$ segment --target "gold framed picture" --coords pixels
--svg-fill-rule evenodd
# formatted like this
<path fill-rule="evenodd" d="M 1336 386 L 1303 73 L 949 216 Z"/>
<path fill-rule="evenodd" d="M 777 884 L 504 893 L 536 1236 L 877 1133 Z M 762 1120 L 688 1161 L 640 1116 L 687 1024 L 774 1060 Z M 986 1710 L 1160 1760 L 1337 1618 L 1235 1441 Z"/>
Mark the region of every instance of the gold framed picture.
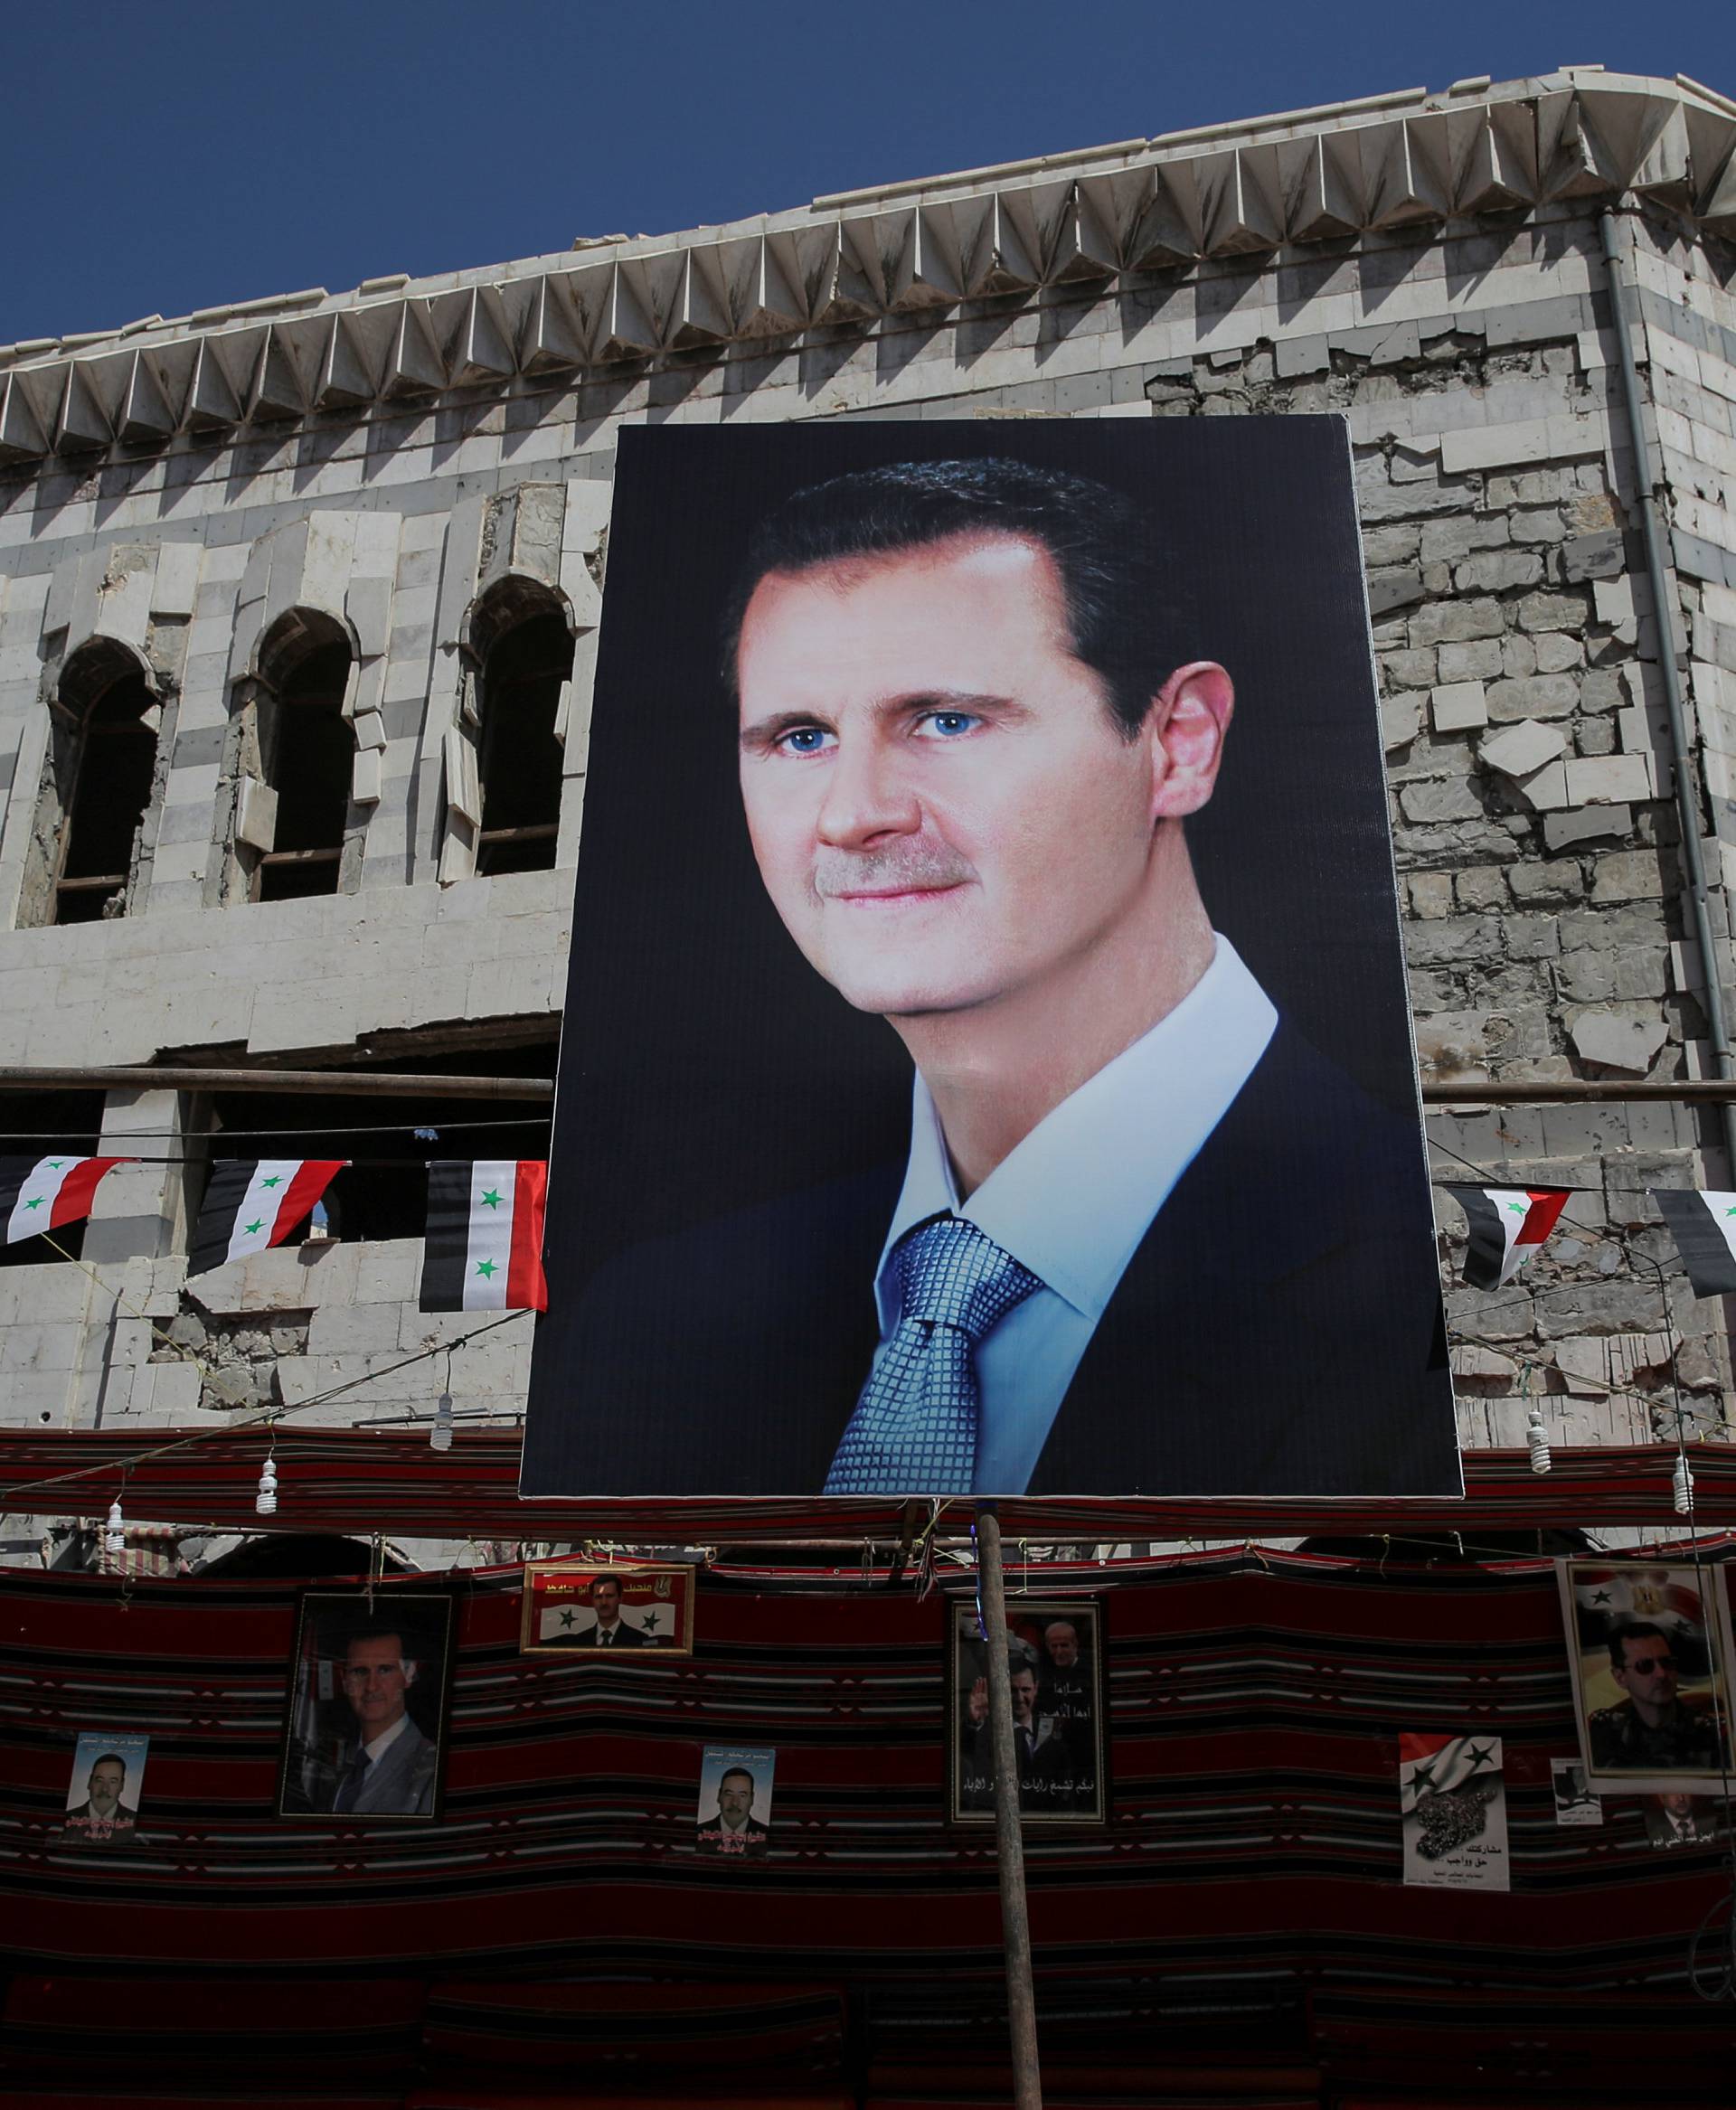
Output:
<path fill-rule="evenodd" d="M 692 1565 L 598 1564 L 567 1558 L 529 1562 L 524 1569 L 521 1653 L 592 1655 L 606 1651 L 655 1651 L 666 1657 L 693 1654 L 696 1569 Z"/>

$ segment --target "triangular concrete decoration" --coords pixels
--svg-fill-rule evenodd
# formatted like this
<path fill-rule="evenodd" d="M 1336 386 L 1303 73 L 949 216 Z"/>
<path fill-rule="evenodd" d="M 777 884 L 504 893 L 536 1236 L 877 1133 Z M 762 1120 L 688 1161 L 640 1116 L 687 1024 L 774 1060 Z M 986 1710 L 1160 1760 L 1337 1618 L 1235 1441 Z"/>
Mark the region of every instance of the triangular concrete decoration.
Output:
<path fill-rule="evenodd" d="M 1438 221 L 1453 209 L 1445 114 L 1432 118 L 1408 119 L 1372 128 L 1373 154 L 1364 153 L 1364 169 L 1369 180 L 1368 206 L 1370 226 L 1386 228 Z"/>
<path fill-rule="evenodd" d="M 1447 122 L 1454 209 L 1463 214 L 1518 210 L 1530 203 L 1536 193 L 1536 146 L 1534 110 L 1529 103 L 1507 103 L 1486 109 L 1477 108 L 1448 112 Z"/>
<path fill-rule="evenodd" d="M 896 311 L 917 311 L 950 306 L 965 297 L 965 278 L 959 231 L 950 204 L 901 209 L 877 217 L 890 306 Z"/>
<path fill-rule="evenodd" d="M 95 355 L 77 362 L 79 373 L 99 411 L 100 420 L 107 429 L 105 439 L 118 432 L 125 398 L 136 362 L 136 354 L 130 351 Z"/>
<path fill-rule="evenodd" d="M 107 447 L 113 438 L 112 426 L 83 363 L 74 361 L 65 368 L 65 386 L 57 421 L 56 449 L 63 453 Z"/>
<path fill-rule="evenodd" d="M 142 350 L 140 355 L 169 415 L 169 432 L 178 430 L 186 415 L 191 387 L 196 371 L 201 346 L 198 339 L 185 339 Z"/>
<path fill-rule="evenodd" d="M 1278 191 L 1289 239 L 1297 242 L 1338 239 L 1354 234 L 1361 228 L 1362 198 L 1354 151 L 1348 159 L 1335 140 L 1317 137 L 1278 144 Z"/>
<path fill-rule="evenodd" d="M 1599 165 L 1595 145 L 1581 126 L 1580 99 L 1571 89 L 1541 94 L 1536 104 L 1540 199 L 1549 201 L 1571 197 L 1606 195 L 1625 186 L 1625 176 L 1611 177 Z"/>
<path fill-rule="evenodd" d="M 373 401 L 378 391 L 383 331 L 376 331 L 374 342 L 370 343 L 365 321 L 341 310 L 324 348 L 323 362 L 313 384 L 314 407 L 322 410 L 359 407 Z"/>
<path fill-rule="evenodd" d="M 977 297 L 1030 290 L 1041 283 L 1040 248 L 1031 215 L 1015 211 L 1012 198 L 993 193 L 960 201 L 952 209 L 960 248 L 963 283 L 969 297 Z"/>
<path fill-rule="evenodd" d="M 1077 212 L 1076 231 L 1080 254 L 1092 258 L 1111 272 L 1127 265 L 1130 241 L 1150 203 L 1155 181 L 1149 165 L 1080 178 L 1076 186 Z"/>
<path fill-rule="evenodd" d="M 714 256 L 710 250 L 689 248 L 660 258 L 640 259 L 637 268 L 642 271 L 662 344 L 671 350 L 694 349 L 727 342 L 731 332 L 728 306 Z"/>
<path fill-rule="evenodd" d="M 265 333 L 245 332 L 207 337 L 200 341 L 183 413 L 190 430 L 220 432 L 240 422 L 245 400 L 250 392 L 251 370 Z"/>
<path fill-rule="evenodd" d="M 266 331 L 264 350 L 256 381 L 249 415 L 256 420 L 299 419 L 307 410 L 306 387 L 300 368 L 290 347 L 283 340 L 280 325 L 274 325 Z"/>
<path fill-rule="evenodd" d="M 426 302 L 411 299 L 390 305 L 395 324 L 384 368 L 382 393 L 389 398 L 414 397 L 441 391 L 447 384 L 445 366 L 432 332 Z"/>
<path fill-rule="evenodd" d="M 157 376 L 145 353 L 133 354 L 130 372 L 116 423 L 118 436 L 125 444 L 152 444 L 172 437 L 177 426 L 177 414 L 160 385 Z"/>
<path fill-rule="evenodd" d="M 1199 185 L 1199 165 L 1196 159 L 1181 159 L 1155 167 L 1151 193 L 1141 217 L 1127 239 L 1125 268 L 1131 271 L 1167 268 L 1192 263 L 1203 252 L 1203 212 Z"/>
<path fill-rule="evenodd" d="M 320 382 L 327 364 L 330 345 L 335 332 L 335 316 L 316 314 L 285 320 L 274 325 L 274 333 L 284 350 L 293 361 L 306 402 L 315 405 Z"/>
<path fill-rule="evenodd" d="M 632 278 L 610 261 L 575 272 L 570 276 L 582 304 L 595 362 L 604 363 L 649 356 L 660 347 L 656 325 Z"/>
<path fill-rule="evenodd" d="M 872 271 L 864 267 L 854 242 L 841 221 L 832 221 L 813 229 L 797 231 L 794 241 L 808 316 L 815 325 L 835 325 L 867 319 L 879 312 L 884 299 L 876 264 Z"/>
<path fill-rule="evenodd" d="M 1679 103 L 1642 92 L 1581 86 L 1577 98 L 1579 127 L 1590 163 L 1610 191 L 1642 187 L 1642 175 L 1665 134 L 1672 113 L 1679 116 Z M 1684 127 L 1676 134 L 1674 156 L 1666 147 L 1646 188 L 1667 187 L 1673 181 L 1685 192 L 1686 136 Z"/>
<path fill-rule="evenodd" d="M 1053 284 L 1096 280 L 1113 275 L 1115 265 L 1104 261 L 1098 248 L 1083 228 L 1076 181 L 1065 178 L 1007 195 L 1020 219 L 1029 216 L 1028 239 L 1035 243 L 1044 282 Z"/>
<path fill-rule="evenodd" d="M 717 253 L 734 334 L 747 339 L 777 336 L 797 333 L 806 324 L 806 297 L 802 291 L 799 262 L 792 237 L 784 235 L 753 238 L 722 246 Z"/>
<path fill-rule="evenodd" d="M 1266 193 L 1249 152 L 1225 148 L 1197 157 L 1200 194 L 1204 214 L 1205 250 L 1208 255 L 1234 255 L 1269 252 L 1279 245 L 1283 238 L 1283 220 L 1276 204 Z M 1276 181 L 1276 158 L 1269 154 L 1271 180 Z"/>
<path fill-rule="evenodd" d="M 36 384 L 29 375 L 16 371 L 0 377 L 0 461 L 38 459 L 49 451 L 51 419 L 46 404 L 37 400 Z"/>
<path fill-rule="evenodd" d="M 1635 190 L 1684 211 L 1692 209 L 1694 193 L 1689 135 L 1682 104 L 1661 98 L 1647 99 L 1661 108 L 1663 120 L 1629 182 Z"/>
<path fill-rule="evenodd" d="M 502 288 L 502 301 L 510 314 L 522 307 L 518 324 L 518 358 L 521 370 L 528 375 L 556 372 L 581 365 L 585 359 L 585 324 L 571 286 L 571 273 L 552 273 L 530 282 L 514 282 Z"/>
<path fill-rule="evenodd" d="M 1736 148 L 1736 119 L 1723 113 L 1712 111 L 1693 101 L 1683 106 L 1689 142 L 1691 172 L 1694 193 L 1694 209 L 1701 218 L 1722 218 L 1716 203 L 1726 192 Z"/>
<path fill-rule="evenodd" d="M 435 319 L 444 350 L 445 363 L 452 387 L 474 386 L 511 379 L 516 367 L 511 328 L 494 288 L 478 286 L 435 303 Z"/>

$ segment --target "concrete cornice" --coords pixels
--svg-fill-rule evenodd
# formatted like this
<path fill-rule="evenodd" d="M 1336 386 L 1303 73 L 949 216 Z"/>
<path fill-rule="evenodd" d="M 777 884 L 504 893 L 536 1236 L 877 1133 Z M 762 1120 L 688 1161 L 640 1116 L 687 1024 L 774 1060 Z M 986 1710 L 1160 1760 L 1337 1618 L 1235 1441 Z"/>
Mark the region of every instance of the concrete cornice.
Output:
<path fill-rule="evenodd" d="M 1318 242 L 1492 217 L 1508 224 L 1543 204 L 1636 194 L 1708 231 L 1736 238 L 1736 103 L 1680 75 L 1673 81 L 1576 68 L 1500 85 L 1472 80 L 1438 95 L 1419 89 L 814 200 L 809 207 L 672 236 L 582 241 L 570 252 L 421 280 L 379 278 L 344 296 L 314 288 L 165 321 L 154 316 L 116 332 L 0 348 L 0 464 L 161 447 L 182 434 L 220 436 L 243 426 L 281 430 L 315 413 L 370 410 L 684 352 L 793 338 L 814 327 L 856 325 L 1067 283 L 1096 283 Z"/>

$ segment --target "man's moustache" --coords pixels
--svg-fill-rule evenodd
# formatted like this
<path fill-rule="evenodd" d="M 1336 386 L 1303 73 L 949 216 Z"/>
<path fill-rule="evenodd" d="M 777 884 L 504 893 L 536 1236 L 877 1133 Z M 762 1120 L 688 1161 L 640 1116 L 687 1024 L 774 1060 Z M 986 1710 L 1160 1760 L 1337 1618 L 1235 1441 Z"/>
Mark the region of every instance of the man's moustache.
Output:
<path fill-rule="evenodd" d="M 935 890 L 964 883 L 976 876 L 971 865 L 948 846 L 939 843 L 912 843 L 881 850 L 857 853 L 822 847 L 814 862 L 813 882 L 816 892 L 824 899 L 869 892 L 888 893 Z"/>

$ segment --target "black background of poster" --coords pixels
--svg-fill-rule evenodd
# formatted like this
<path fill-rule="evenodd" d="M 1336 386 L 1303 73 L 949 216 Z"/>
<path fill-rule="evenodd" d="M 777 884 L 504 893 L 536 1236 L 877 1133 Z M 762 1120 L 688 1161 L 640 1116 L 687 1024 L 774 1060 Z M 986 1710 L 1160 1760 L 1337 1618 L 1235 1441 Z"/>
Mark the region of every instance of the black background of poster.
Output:
<path fill-rule="evenodd" d="M 1335 417 L 1198 420 L 864 421 L 746 428 L 627 429 L 620 439 L 560 1067 L 545 1241 L 552 1305 L 537 1328 L 524 1491 L 580 1493 L 541 1476 L 538 1417 L 561 1415 L 576 1376 L 571 1327 L 584 1282 L 623 1250 L 768 1200 L 901 1159 L 908 1142 L 910 1062 L 889 1024 L 854 1010 L 807 965 L 769 902 L 754 865 L 737 790 L 734 708 L 720 673 L 722 617 L 751 525 L 794 489 L 849 471 L 908 459 L 1001 456 L 1072 471 L 1121 488 L 1157 518 L 1194 621 L 1172 656 L 1221 658 L 1235 681 L 1238 707 L 1216 795 L 1187 828 L 1207 909 L 1288 1019 L 1328 1058 L 1407 1119 L 1416 1115 L 1415 1082 L 1349 446 Z"/>

